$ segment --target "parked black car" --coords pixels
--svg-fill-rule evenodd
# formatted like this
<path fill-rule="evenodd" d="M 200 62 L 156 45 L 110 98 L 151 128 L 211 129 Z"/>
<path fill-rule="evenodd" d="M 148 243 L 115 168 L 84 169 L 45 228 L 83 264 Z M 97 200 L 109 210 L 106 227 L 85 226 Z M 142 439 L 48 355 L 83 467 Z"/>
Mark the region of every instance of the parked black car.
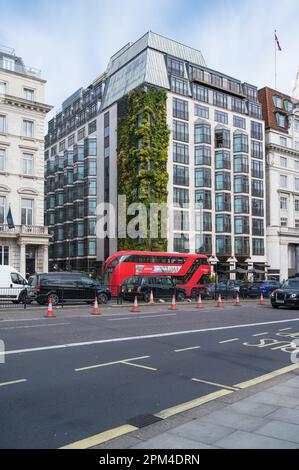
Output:
<path fill-rule="evenodd" d="M 111 297 L 111 292 L 106 286 L 102 285 L 95 280 L 83 274 L 74 272 L 55 272 L 51 273 L 46 273 L 36 274 L 30 277 L 28 281 L 27 293 L 29 300 L 36 300 L 41 306 L 49 302 L 51 296 L 53 305 L 63 302 L 72 301 L 84 301 L 90 303 L 94 300 L 96 295 L 99 303 L 106 304 Z"/>
<path fill-rule="evenodd" d="M 239 286 L 237 282 L 235 281 L 222 281 L 220 282 L 215 284 L 212 283 L 204 287 L 201 292 L 202 297 L 205 298 L 216 299 L 219 295 L 219 294 L 225 298 L 229 297 L 234 298 L 235 298 L 239 290 Z"/>
<path fill-rule="evenodd" d="M 175 293 L 176 300 L 181 301 L 186 300 L 186 290 L 180 287 L 176 287 L 171 277 L 165 276 L 136 276 L 128 278 L 124 281 L 121 287 L 121 295 L 124 300 L 134 300 L 135 296 L 139 299 L 149 303 L 150 299 L 150 294 L 152 290 L 154 298 L 159 299 L 171 298 Z"/>
<path fill-rule="evenodd" d="M 278 288 L 279 288 L 281 284 L 277 281 L 273 280 L 265 280 L 261 281 L 249 282 L 244 282 L 240 287 L 240 293 L 241 297 L 246 298 L 246 297 L 250 298 L 256 298 L 260 297 L 261 293 L 262 293 L 264 297 L 269 297 L 271 293 L 272 292 Z"/>
<path fill-rule="evenodd" d="M 288 279 L 280 288 L 273 291 L 270 295 L 270 300 L 273 308 L 279 308 L 280 306 L 299 307 L 299 279 Z"/>

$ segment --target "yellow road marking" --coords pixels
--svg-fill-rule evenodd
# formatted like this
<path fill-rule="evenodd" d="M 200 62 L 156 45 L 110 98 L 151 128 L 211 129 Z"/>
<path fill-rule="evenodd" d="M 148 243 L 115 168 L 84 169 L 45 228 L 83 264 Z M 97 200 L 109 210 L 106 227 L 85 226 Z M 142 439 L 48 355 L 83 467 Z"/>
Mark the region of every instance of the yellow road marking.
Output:
<path fill-rule="evenodd" d="M 90 369 L 103 367 L 116 364 L 122 363 L 126 361 L 130 361 L 144 359 L 151 357 L 149 356 L 140 356 L 142 357 L 137 357 L 124 359 L 117 361 L 110 362 L 108 363 L 98 364 L 81 368 L 74 369 L 76 372 Z"/>
<path fill-rule="evenodd" d="M 180 404 L 161 411 L 159 413 L 155 413 L 155 416 L 164 419 L 177 414 L 191 409 L 213 400 L 220 397 L 233 393 L 233 391 L 229 390 L 225 390 L 223 389 L 198 398 L 185 403 Z"/>
<path fill-rule="evenodd" d="M 174 352 L 181 352 L 191 350 L 200 348 L 200 346 L 194 346 L 196 347 L 191 347 L 187 348 L 174 350 Z"/>
<path fill-rule="evenodd" d="M 65 446 L 61 447 L 61 449 L 86 449 L 100 444 L 108 441 L 112 439 L 134 431 L 139 428 L 129 425 L 124 425 L 98 434 L 85 439 L 80 440 L 72 443 Z"/>
<path fill-rule="evenodd" d="M 200 379 L 192 378 L 191 380 L 193 381 L 202 383 L 225 389 L 235 391 L 239 390 L 239 388 L 231 386 L 221 384 L 208 381 Z"/>
<path fill-rule="evenodd" d="M 237 341 L 240 339 L 238 338 L 234 338 L 232 339 L 221 341 L 220 340 L 219 344 L 227 343 L 230 342 Z"/>
<path fill-rule="evenodd" d="M 257 337 L 258 336 L 262 336 L 270 333 L 267 332 L 263 332 L 263 333 L 254 334 L 251 336 Z"/>
<path fill-rule="evenodd" d="M 249 387 L 265 381 L 270 380 L 270 379 L 284 374 L 295 370 L 299 368 L 299 364 L 292 364 L 292 365 L 276 370 L 272 372 L 255 378 L 241 383 L 236 384 L 235 387 L 239 387 L 241 389 Z"/>
<path fill-rule="evenodd" d="M 137 367 L 146 369 L 155 371 L 158 369 L 154 368 L 148 366 L 137 364 L 127 361 L 123 361 L 120 363 L 125 364 Z"/>
<path fill-rule="evenodd" d="M 26 382 L 27 382 L 27 379 L 21 379 L 13 381 L 12 381 L 0 383 L 0 387 L 3 386 L 5 386 L 19 383 Z"/>

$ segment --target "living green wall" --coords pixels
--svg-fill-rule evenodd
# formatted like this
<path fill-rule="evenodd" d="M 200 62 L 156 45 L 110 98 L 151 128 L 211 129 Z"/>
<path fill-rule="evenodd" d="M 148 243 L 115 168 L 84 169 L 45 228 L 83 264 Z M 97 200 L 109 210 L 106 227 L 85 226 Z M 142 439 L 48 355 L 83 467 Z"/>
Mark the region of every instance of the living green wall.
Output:
<path fill-rule="evenodd" d="M 143 88 L 132 91 L 126 98 L 125 111 L 119 119 L 118 126 L 118 194 L 125 194 L 127 199 L 127 206 L 136 202 L 142 202 L 148 209 L 151 203 L 167 203 L 167 187 L 169 176 L 167 170 L 167 161 L 169 138 L 169 130 L 167 124 L 166 103 L 167 95 L 165 91 L 154 88 Z M 130 238 L 119 239 L 118 245 L 119 249 L 163 251 L 167 250 L 167 238 L 161 238 L 159 230 L 159 238 L 150 239 L 149 236 L 138 241 Z M 159 220 L 159 228 L 161 225 L 161 220 Z M 131 220 L 128 215 L 127 221 Z M 148 229 L 149 227 L 149 216 L 148 218 Z"/>

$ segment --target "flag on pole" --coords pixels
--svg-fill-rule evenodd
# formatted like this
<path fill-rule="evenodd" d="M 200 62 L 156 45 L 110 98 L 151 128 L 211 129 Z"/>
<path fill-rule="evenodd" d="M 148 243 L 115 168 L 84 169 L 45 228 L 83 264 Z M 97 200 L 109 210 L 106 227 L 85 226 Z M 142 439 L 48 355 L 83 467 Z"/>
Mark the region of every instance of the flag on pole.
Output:
<path fill-rule="evenodd" d="M 7 216 L 7 220 L 8 228 L 11 229 L 15 228 L 15 227 L 12 215 L 11 209 L 10 206 L 8 212 Z"/>
<path fill-rule="evenodd" d="M 281 51 L 282 50 L 280 45 L 279 40 L 277 36 L 276 31 L 275 32 L 275 41 L 277 45 L 279 51 Z"/>

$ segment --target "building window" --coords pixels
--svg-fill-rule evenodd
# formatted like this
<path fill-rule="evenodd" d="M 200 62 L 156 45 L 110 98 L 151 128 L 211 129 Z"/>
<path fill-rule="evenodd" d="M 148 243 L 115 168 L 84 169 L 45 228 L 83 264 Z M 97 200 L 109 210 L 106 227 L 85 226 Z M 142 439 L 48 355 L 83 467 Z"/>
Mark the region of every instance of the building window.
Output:
<path fill-rule="evenodd" d="M 235 234 L 249 234 L 249 217 L 245 216 L 238 216 L 234 218 L 234 230 Z"/>
<path fill-rule="evenodd" d="M 72 135 L 68 137 L 68 146 L 72 146 L 74 143 L 75 139 L 75 135 L 73 133 Z"/>
<path fill-rule="evenodd" d="M 245 102 L 241 99 L 240 98 L 232 97 L 231 99 L 232 105 L 232 109 L 234 112 L 243 113 L 246 111 L 246 106 Z M 238 127 L 237 125 L 236 127 Z"/>
<path fill-rule="evenodd" d="M 234 152 L 243 152 L 248 153 L 248 138 L 247 134 L 241 133 L 234 133 Z"/>
<path fill-rule="evenodd" d="M 1 245 L 0 246 L 0 265 L 9 265 L 9 246 Z"/>
<path fill-rule="evenodd" d="M 196 190 L 195 193 L 195 208 L 198 209 L 204 209 L 211 210 L 212 206 L 211 197 L 211 191 L 207 190 Z"/>
<path fill-rule="evenodd" d="M 1 81 L 0 82 L 0 94 L 5 94 L 6 92 L 6 83 Z"/>
<path fill-rule="evenodd" d="M 23 120 L 23 135 L 26 137 L 32 138 L 34 134 L 34 125 L 33 121 Z"/>
<path fill-rule="evenodd" d="M 209 119 L 209 108 L 204 106 L 195 104 L 194 108 L 194 112 L 196 116 L 207 119 Z"/>
<path fill-rule="evenodd" d="M 188 231 L 189 229 L 189 212 L 187 211 L 174 211 L 173 216 L 173 229 L 176 231 Z"/>
<path fill-rule="evenodd" d="M 287 158 L 285 157 L 280 156 L 280 166 L 283 167 L 287 168 Z"/>
<path fill-rule="evenodd" d="M 0 115 L 0 132 L 1 132 L 5 133 L 6 131 L 6 116 L 4 115 Z"/>
<path fill-rule="evenodd" d="M 65 149 L 65 140 L 64 140 L 60 142 L 59 145 L 59 151 L 64 151 Z"/>
<path fill-rule="evenodd" d="M 251 163 L 251 173 L 252 177 L 259 178 L 263 179 L 263 163 L 259 161 L 255 160 L 252 160 Z"/>
<path fill-rule="evenodd" d="M 298 229 L 299 229 L 299 219 L 295 219 L 295 228 Z"/>
<path fill-rule="evenodd" d="M 189 189 L 179 188 L 174 187 L 173 190 L 173 202 L 175 207 L 188 208 L 189 206 Z"/>
<path fill-rule="evenodd" d="M 249 197 L 247 196 L 235 196 L 234 199 L 234 209 L 235 213 L 241 213 L 248 214 L 249 212 Z"/>
<path fill-rule="evenodd" d="M 195 127 L 195 144 L 199 144 L 204 143 L 211 144 L 211 126 L 208 124 L 200 123 L 202 124 L 196 124 Z"/>
<path fill-rule="evenodd" d="M 263 185 L 263 181 L 262 180 L 258 180 L 252 179 L 252 196 L 259 197 L 263 197 L 264 195 Z"/>
<path fill-rule="evenodd" d="M 6 154 L 4 149 L 0 149 L 0 172 L 4 172 L 6 168 Z"/>
<path fill-rule="evenodd" d="M 188 164 L 189 164 L 189 149 L 188 145 L 176 142 L 173 142 L 173 161 L 177 163 Z"/>
<path fill-rule="evenodd" d="M 228 129 L 220 128 L 222 127 L 217 127 L 215 130 L 215 148 L 230 148 L 230 132 Z"/>
<path fill-rule="evenodd" d="M 193 83 L 192 88 L 192 90 L 193 98 L 199 101 L 205 102 L 208 103 L 209 101 L 208 87 L 207 89 L 206 87 Z"/>
<path fill-rule="evenodd" d="M 287 147 L 287 138 L 283 137 L 280 137 L 280 146 L 285 147 Z"/>
<path fill-rule="evenodd" d="M 228 124 L 228 114 L 224 112 L 222 112 L 215 110 L 215 118 L 214 116 L 215 121 L 220 123 L 227 124 Z"/>
<path fill-rule="evenodd" d="M 173 100 L 173 115 L 174 117 L 179 119 L 188 120 L 189 118 L 188 105 L 188 101 L 183 100 L 175 98 Z"/>
<path fill-rule="evenodd" d="M 215 154 L 215 168 L 218 169 L 229 169 L 231 168 L 230 153 L 227 151 L 221 150 L 223 151 L 216 151 Z"/>
<path fill-rule="evenodd" d="M 24 88 L 24 97 L 25 99 L 30 101 L 34 101 L 34 90 L 28 89 L 29 88 Z"/>
<path fill-rule="evenodd" d="M 206 165 L 210 166 L 211 164 L 211 149 L 209 146 L 203 145 L 201 146 L 196 146 L 195 149 L 195 165 Z"/>
<path fill-rule="evenodd" d="M 93 121 L 92 122 L 88 124 L 88 134 L 91 134 L 96 131 L 96 126 L 97 128 L 96 123 L 97 125 L 96 120 L 95 120 Z"/>
<path fill-rule="evenodd" d="M 215 179 L 215 189 L 218 190 L 228 190 L 228 192 L 231 188 L 230 172 L 216 172 Z"/>
<path fill-rule="evenodd" d="M 273 102 L 275 107 L 282 109 L 283 107 L 283 103 L 282 98 L 274 95 L 273 97 L 272 95 Z"/>
<path fill-rule="evenodd" d="M 251 138 L 259 140 L 263 140 L 263 128 L 261 123 L 253 121 L 251 121 Z"/>
<path fill-rule="evenodd" d="M 174 246 L 174 251 L 177 252 L 188 253 L 189 251 L 189 237 L 187 234 L 179 233 L 175 233 L 174 236 L 173 244 Z"/>
<path fill-rule="evenodd" d="M 33 200 L 27 199 L 22 199 L 21 202 L 21 224 L 24 225 L 33 225 Z"/>
<path fill-rule="evenodd" d="M 282 227 L 287 227 L 288 225 L 288 218 L 286 217 L 281 217 L 280 221 L 281 220 L 280 224 L 281 226 Z"/>
<path fill-rule="evenodd" d="M 216 91 L 214 91 L 213 96 L 213 102 L 214 106 L 222 107 L 223 108 L 227 108 L 227 95 L 223 93 Z"/>
<path fill-rule="evenodd" d="M 212 223 L 211 214 L 210 212 L 206 212 L 200 213 L 201 212 L 196 212 L 195 215 L 195 230 L 198 231 L 205 231 L 211 232 L 212 230 Z"/>
<path fill-rule="evenodd" d="M 14 60 L 7 57 L 3 56 L 2 61 L 3 68 L 8 69 L 6 70 L 14 71 L 15 66 L 15 62 Z"/>
<path fill-rule="evenodd" d="M 249 172 L 248 157 L 247 155 L 239 154 L 234 156 L 234 172 L 237 173 L 247 173 Z"/>
<path fill-rule="evenodd" d="M 294 122 L 294 127 L 295 131 L 299 131 L 299 119 L 295 119 Z M 0 86 L 1 88 L 1 84 Z"/>
<path fill-rule="evenodd" d="M 254 216 L 258 216 L 263 217 L 264 215 L 264 204 L 263 200 L 259 199 L 252 199 L 252 215 Z"/>
<path fill-rule="evenodd" d="M 235 176 L 234 179 L 234 192 L 237 193 L 249 193 L 249 185 L 248 176 L 245 176 L 241 175 L 239 176 Z"/>
<path fill-rule="evenodd" d="M 215 200 L 215 208 L 216 212 L 230 212 L 231 210 L 231 197 L 230 193 L 226 193 L 222 192 L 224 193 L 216 193 Z"/>
<path fill-rule="evenodd" d="M 185 142 L 188 142 L 189 140 L 189 134 L 188 123 L 183 122 L 175 120 L 173 120 L 173 139 Z"/>
<path fill-rule="evenodd" d="M 288 207 L 288 201 L 287 197 L 280 197 L 280 209 L 287 209 Z"/>
<path fill-rule="evenodd" d="M 207 168 L 196 168 L 195 171 L 195 186 L 198 187 L 211 187 L 211 169 Z"/>
<path fill-rule="evenodd" d="M 252 222 L 252 234 L 255 235 L 260 236 L 264 236 L 264 220 L 262 219 L 254 219 L 253 217 Z"/>
<path fill-rule="evenodd" d="M 0 224 L 4 224 L 5 218 L 5 205 L 6 201 L 5 197 L 1 196 L 0 197 Z"/>
<path fill-rule="evenodd" d="M 195 251 L 197 253 L 202 253 L 200 254 L 210 255 L 212 252 L 212 236 L 208 234 L 203 234 L 202 236 L 200 235 L 196 235 L 196 237 L 195 244 L 196 242 Z"/>
<path fill-rule="evenodd" d="M 254 158 L 263 159 L 263 143 L 261 142 L 251 140 L 251 156 Z"/>
<path fill-rule="evenodd" d="M 249 238 L 247 237 L 235 237 L 235 255 L 249 256 L 250 251 L 249 242 Z"/>
<path fill-rule="evenodd" d="M 287 188 L 287 176 L 285 175 L 280 175 L 280 187 L 283 188 Z"/>
<path fill-rule="evenodd" d="M 85 128 L 83 128 L 79 130 L 78 129 L 77 138 L 78 141 L 83 139 L 85 136 Z"/>
<path fill-rule="evenodd" d="M 175 165 L 173 167 L 173 184 L 176 185 L 185 186 L 189 186 L 189 168 L 187 167 Z"/>
<path fill-rule="evenodd" d="M 216 236 L 216 254 L 219 255 L 230 255 L 231 253 L 231 237 L 229 236 Z"/>
<path fill-rule="evenodd" d="M 187 96 L 189 95 L 188 82 L 185 80 L 177 78 L 172 76 L 171 79 L 171 89 L 174 93 L 182 95 Z"/>
<path fill-rule="evenodd" d="M 252 241 L 252 254 L 256 256 L 263 256 L 264 254 L 264 240 L 262 239 L 257 239 L 253 238 Z"/>
<path fill-rule="evenodd" d="M 169 57 L 167 57 L 167 70 L 172 74 L 184 77 L 184 63 L 181 61 L 177 59 Z"/>
<path fill-rule="evenodd" d="M 33 174 L 34 158 L 32 154 L 24 153 L 23 154 L 22 160 L 23 166 L 23 174 L 27 176 L 32 176 Z"/>
<path fill-rule="evenodd" d="M 262 116 L 261 105 L 256 103 L 249 102 L 249 107 L 248 112 L 249 116 L 254 117 L 252 118 L 262 119 Z"/>
<path fill-rule="evenodd" d="M 295 211 L 298 212 L 299 212 L 299 199 L 295 199 L 295 203 L 294 201 L 295 207 Z"/>
<path fill-rule="evenodd" d="M 246 119 L 238 116 L 233 115 L 233 123 L 234 127 L 240 128 L 242 129 L 246 129 Z"/>
<path fill-rule="evenodd" d="M 295 191 L 299 191 L 299 178 L 295 178 L 294 182 L 295 190 Z"/>
<path fill-rule="evenodd" d="M 276 122 L 279 127 L 281 127 L 285 128 L 285 116 L 280 114 L 281 113 L 275 113 L 276 121 Z"/>

